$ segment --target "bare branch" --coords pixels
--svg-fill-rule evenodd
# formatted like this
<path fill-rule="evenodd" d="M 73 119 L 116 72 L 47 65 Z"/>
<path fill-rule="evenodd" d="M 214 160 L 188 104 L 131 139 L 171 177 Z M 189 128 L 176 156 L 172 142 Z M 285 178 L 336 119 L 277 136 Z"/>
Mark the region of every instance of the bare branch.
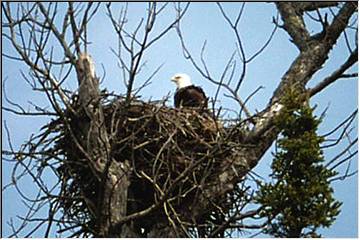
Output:
<path fill-rule="evenodd" d="M 326 8 L 336 6 L 338 6 L 339 3 L 337 2 L 326 1 L 323 1 L 319 2 L 304 2 L 293 4 L 296 9 L 301 12 L 308 11 L 315 11 L 321 8 Z"/>
<path fill-rule="evenodd" d="M 294 7 L 293 3 L 287 2 L 277 2 L 276 5 L 281 15 L 282 19 L 284 23 L 283 27 L 289 34 L 291 36 L 294 43 L 301 51 L 305 49 L 310 38 L 310 35 L 307 29 L 306 29 L 304 21 L 302 16 L 295 10 L 298 10 Z"/>
<path fill-rule="evenodd" d="M 310 95 L 311 96 L 312 96 L 320 92 L 331 84 L 335 82 L 337 80 L 345 76 L 344 75 L 343 73 L 356 63 L 358 60 L 358 52 L 357 47 L 351 54 L 343 65 L 339 66 L 341 67 L 335 71 L 328 77 L 327 77 L 314 87 L 308 90 Z"/>
<path fill-rule="evenodd" d="M 46 20 L 46 22 L 50 27 L 52 31 L 56 37 L 63 48 L 64 50 L 65 56 L 68 57 L 72 64 L 75 65 L 75 57 L 72 53 L 69 47 L 65 41 L 65 40 L 64 36 L 60 34 L 60 33 L 54 24 L 49 17 L 49 14 L 42 3 L 37 3 L 37 4 L 39 7 Z"/>

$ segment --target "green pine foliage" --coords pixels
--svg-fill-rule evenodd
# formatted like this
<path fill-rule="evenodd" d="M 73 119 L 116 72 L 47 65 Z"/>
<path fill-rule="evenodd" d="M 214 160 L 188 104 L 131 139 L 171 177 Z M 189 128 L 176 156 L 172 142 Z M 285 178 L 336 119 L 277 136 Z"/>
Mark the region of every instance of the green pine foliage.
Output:
<path fill-rule="evenodd" d="M 276 145 L 277 149 L 272 165 L 272 183 L 261 184 L 258 194 L 256 198 L 257 203 L 262 204 L 260 215 L 267 218 L 269 223 L 265 232 L 275 237 L 321 237 L 315 231 L 320 227 L 329 227 L 334 221 L 340 210 L 341 203 L 337 201 L 333 198 L 333 190 L 330 185 L 329 179 L 337 174 L 335 171 L 330 171 L 323 166 L 324 158 L 320 146 L 324 139 L 317 135 L 316 131 L 321 121 L 313 116 L 313 109 L 306 104 L 299 104 L 299 99 L 294 92 L 288 94 L 283 103 L 286 108 L 282 114 L 277 119 L 276 124 L 283 130 L 281 136 Z"/>

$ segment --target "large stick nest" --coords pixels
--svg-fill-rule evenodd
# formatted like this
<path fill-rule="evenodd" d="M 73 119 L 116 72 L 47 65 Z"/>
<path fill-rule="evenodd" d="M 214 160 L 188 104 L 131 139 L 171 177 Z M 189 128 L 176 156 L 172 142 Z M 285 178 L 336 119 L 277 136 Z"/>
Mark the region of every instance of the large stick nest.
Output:
<path fill-rule="evenodd" d="M 223 141 L 228 131 L 219 120 L 215 119 L 208 111 L 205 112 L 195 108 L 176 109 L 167 107 L 162 103 L 147 103 L 139 101 L 133 101 L 127 106 L 121 98 L 102 105 L 111 148 L 109 156 L 116 161 L 129 164 L 131 168 L 130 179 L 130 186 L 128 190 L 127 215 L 145 209 L 155 203 L 167 190 L 172 189 L 169 193 L 172 215 L 177 214 L 183 221 L 199 221 L 191 219 L 191 208 L 197 204 L 196 200 L 203 188 L 217 182 L 221 169 L 221 163 L 233 160 L 232 150 L 229 141 Z M 75 114 L 67 114 L 66 118 L 67 124 L 62 120 L 56 120 L 60 127 L 61 137 L 57 144 L 57 148 L 63 151 L 65 159 L 58 171 L 62 177 L 62 207 L 67 218 L 87 223 L 89 229 L 93 228 L 92 223 L 96 216 L 96 211 L 99 201 L 100 181 L 95 176 L 87 160 L 75 141 L 87 135 L 81 132 L 81 126 L 84 122 L 89 120 L 80 106 Z M 160 208 L 145 219 L 137 220 L 138 227 L 145 229 L 155 221 L 169 217 L 164 209 Z M 216 200 L 217 207 L 221 206 L 222 211 L 232 208 L 226 200 L 229 196 L 224 195 L 222 199 Z M 207 214 L 211 214 L 214 210 L 209 209 Z"/>

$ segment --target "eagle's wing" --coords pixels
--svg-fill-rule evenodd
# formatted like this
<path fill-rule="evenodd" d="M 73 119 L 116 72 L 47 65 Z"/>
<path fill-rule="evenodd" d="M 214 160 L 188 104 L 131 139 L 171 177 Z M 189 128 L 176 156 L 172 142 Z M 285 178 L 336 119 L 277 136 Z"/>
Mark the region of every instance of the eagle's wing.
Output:
<path fill-rule="evenodd" d="M 196 107 L 207 108 L 207 98 L 202 88 L 195 86 L 187 86 L 189 87 L 182 88 L 178 90 L 175 94 L 174 98 L 175 106 L 177 108 L 181 106 L 184 107 Z"/>

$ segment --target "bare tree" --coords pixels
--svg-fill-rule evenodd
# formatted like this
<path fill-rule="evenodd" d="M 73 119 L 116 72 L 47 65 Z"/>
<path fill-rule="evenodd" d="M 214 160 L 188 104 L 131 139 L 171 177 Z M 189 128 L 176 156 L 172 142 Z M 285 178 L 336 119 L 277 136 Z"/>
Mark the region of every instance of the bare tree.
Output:
<path fill-rule="evenodd" d="M 251 172 L 282 131 L 273 121 L 285 110 L 282 100 L 288 91 L 295 89 L 305 102 L 340 79 L 357 77 L 357 73 L 348 73 L 349 69 L 357 62 L 357 40 L 354 47 L 348 39 L 349 32 L 357 32 L 357 3 L 311 2 L 304 3 L 276 2 L 278 15 L 273 18 L 274 27 L 267 41 L 252 55 L 247 55 L 240 32 L 240 20 L 244 11 L 245 3 L 239 3 L 239 12 L 234 21 L 228 16 L 222 4 L 218 3 L 217 7 L 234 35 L 237 46 L 219 78 L 214 77 L 205 60 L 206 42 L 202 46 L 199 61 L 188 48 L 181 24 L 189 7 L 189 3 L 148 3 L 146 13 L 134 30 L 127 29 L 128 13 L 128 3 L 123 4 L 120 13 L 115 13 L 111 3 L 12 3 L 2 3 L 3 24 L 3 40 L 11 43 L 16 55 L 3 52 L 3 56 L 25 64 L 29 67 L 29 74 L 22 73 L 24 79 L 36 93 L 45 95 L 51 107 L 51 111 L 36 105 L 36 112 L 30 112 L 7 98 L 3 91 L 8 106 L 1 107 L 4 111 L 26 116 L 41 116 L 53 119 L 18 149 L 13 148 L 11 142 L 11 131 L 4 125 L 10 148 L 1 152 L 7 161 L 14 162 L 12 183 L 2 188 L 14 187 L 28 205 L 28 212 L 17 225 L 10 223 L 14 236 L 32 236 L 41 226 L 45 226 L 44 237 L 50 237 L 55 225 L 59 234 L 67 233 L 69 237 L 218 237 L 231 236 L 232 230 L 263 229 L 267 223 L 258 218 L 259 208 L 253 205 L 254 190 L 248 185 L 247 180 L 252 178 Z M 159 41 L 170 32 L 176 30 L 184 56 L 202 76 L 217 87 L 210 115 L 199 114 L 195 109 L 174 109 L 166 106 L 166 97 L 162 100 L 145 102 L 139 99 L 138 93 L 149 84 L 161 67 L 156 68 L 151 75 L 136 88 L 135 83 L 144 65 L 144 55 Z M 262 87 L 257 89 L 243 100 L 239 93 L 247 72 L 247 67 L 268 47 L 275 33 L 279 29 L 287 32 L 299 53 L 280 81 L 266 107 L 258 113 L 251 113 L 246 107 L 248 102 Z M 112 48 L 121 69 L 126 92 L 118 95 L 100 89 L 99 80 L 91 54 L 91 46 L 87 36 L 89 31 L 88 24 L 101 7 L 105 8 L 110 23 L 118 38 L 118 48 Z M 358 152 L 348 152 L 358 140 L 347 138 L 358 111 L 354 112 L 324 137 L 340 136 L 324 148 L 335 146 L 342 141 L 350 140 L 348 146 L 333 159 L 329 161 L 329 167 L 335 168 L 350 161 Z M 309 88 L 307 84 L 322 67 L 342 34 L 349 49 L 348 56 L 340 67 L 313 87 Z M 239 105 L 236 119 L 228 119 L 221 117 L 223 109 L 216 104 L 222 90 Z M 35 199 L 30 199 L 23 194 L 17 182 L 25 176 L 30 177 L 39 191 Z M 172 9 L 175 17 L 159 31 L 154 32 L 154 27 L 166 9 Z M 305 23 L 306 18 L 322 26 L 320 32 L 311 34 Z M 63 86 L 72 78 L 77 78 L 77 89 L 67 89 Z M 51 172 L 55 183 L 49 187 L 45 179 L 46 172 Z M 46 217 L 38 217 L 37 213 L 43 208 L 49 209 Z M 240 59 L 240 74 L 236 74 L 235 57 Z M 346 178 L 354 174 L 347 170 L 342 177 Z"/>

